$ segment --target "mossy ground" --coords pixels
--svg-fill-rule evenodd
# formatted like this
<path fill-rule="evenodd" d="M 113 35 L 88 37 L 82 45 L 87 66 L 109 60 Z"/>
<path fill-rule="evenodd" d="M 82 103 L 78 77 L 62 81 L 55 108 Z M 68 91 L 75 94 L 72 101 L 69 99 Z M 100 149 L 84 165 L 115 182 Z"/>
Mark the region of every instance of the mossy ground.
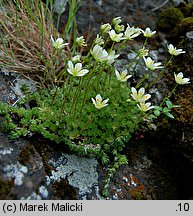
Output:
<path fill-rule="evenodd" d="M 0 200 L 9 199 L 14 199 L 14 197 L 11 193 L 12 187 L 14 187 L 14 179 L 10 180 L 4 180 L 0 179 Z"/>
<path fill-rule="evenodd" d="M 167 33 L 166 37 L 171 40 L 172 40 L 177 43 L 180 41 L 181 36 L 183 36 L 187 33 L 185 32 L 192 31 L 193 29 L 193 3 L 188 4 L 184 3 L 182 4 L 181 4 L 177 7 L 170 7 L 160 13 L 159 18 L 157 22 L 157 25 L 158 29 L 162 31 Z"/>

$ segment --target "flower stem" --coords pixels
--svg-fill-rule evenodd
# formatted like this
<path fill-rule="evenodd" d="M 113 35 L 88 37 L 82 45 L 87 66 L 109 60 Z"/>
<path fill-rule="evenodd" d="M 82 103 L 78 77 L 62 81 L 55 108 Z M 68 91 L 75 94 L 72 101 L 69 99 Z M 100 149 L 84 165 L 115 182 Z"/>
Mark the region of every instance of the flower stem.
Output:
<path fill-rule="evenodd" d="M 62 102 L 61 107 L 61 115 L 64 111 L 64 108 L 66 101 L 69 97 L 69 95 L 71 91 L 73 84 L 73 80 L 70 78 L 69 80 L 71 81 L 66 94 Z M 63 85 L 63 94 L 64 92 L 65 87 Z M 67 82 L 66 85 L 67 87 Z"/>
<path fill-rule="evenodd" d="M 128 64 L 127 70 L 130 71 L 130 69 L 133 64 L 138 57 L 138 53 L 132 60 L 129 65 Z"/>
<path fill-rule="evenodd" d="M 165 101 L 169 99 L 175 92 L 176 88 L 178 85 L 179 84 L 176 84 L 172 91 L 168 94 L 169 95 L 165 97 L 160 105 L 160 108 L 165 102 Z"/>
<path fill-rule="evenodd" d="M 78 99 L 79 101 L 82 86 L 83 81 L 82 83 L 82 76 L 79 81 L 79 84 L 77 88 L 77 93 L 75 93 L 76 99 L 75 97 L 74 106 L 74 110 L 73 115 L 75 116 L 78 102 Z"/>
<path fill-rule="evenodd" d="M 85 124 L 80 131 L 79 134 L 83 133 L 82 132 L 89 124 L 90 123 L 94 120 L 94 115 L 90 116 L 90 118 Z"/>
<path fill-rule="evenodd" d="M 78 95 L 79 87 L 81 83 L 81 80 L 83 79 L 79 79 L 78 86 L 76 88 L 76 92 L 75 90 L 74 96 L 71 103 L 70 109 L 70 113 L 72 113 L 72 109 L 75 104 L 75 102 L 77 99 Z"/>
<path fill-rule="evenodd" d="M 136 88 L 136 89 L 140 87 L 145 80 L 149 79 L 149 74 L 146 74 L 138 83 L 135 88 Z"/>
<path fill-rule="evenodd" d="M 164 66 L 165 68 L 170 64 L 172 63 L 173 59 L 173 54 L 168 61 Z"/>

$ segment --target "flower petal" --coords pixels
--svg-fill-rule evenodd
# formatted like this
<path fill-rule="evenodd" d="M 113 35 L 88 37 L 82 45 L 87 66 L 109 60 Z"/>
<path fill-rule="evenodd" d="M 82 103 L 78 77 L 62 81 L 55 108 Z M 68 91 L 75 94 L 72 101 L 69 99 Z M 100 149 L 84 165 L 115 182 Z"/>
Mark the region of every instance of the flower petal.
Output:
<path fill-rule="evenodd" d="M 132 86 L 131 90 L 133 94 L 136 94 L 137 92 L 137 90 L 133 87 Z"/>
<path fill-rule="evenodd" d="M 93 103 L 93 104 L 97 104 L 96 103 L 95 99 L 91 98 L 91 99 Z"/>
<path fill-rule="evenodd" d="M 131 77 L 133 76 L 131 75 L 127 75 L 126 78 L 126 80 L 130 78 Z"/>
<path fill-rule="evenodd" d="M 71 73 L 69 74 L 73 75 L 73 73 L 68 67 L 67 69 L 68 73 Z"/>
<path fill-rule="evenodd" d="M 68 61 L 68 67 L 72 72 L 74 70 L 74 66 L 72 62 L 70 61 Z"/>
<path fill-rule="evenodd" d="M 141 98 L 144 94 L 145 93 L 145 89 L 143 88 L 144 87 L 140 88 L 138 92 L 138 96 Z"/>
<path fill-rule="evenodd" d="M 126 69 L 121 73 L 125 76 L 127 75 L 127 69 Z"/>
<path fill-rule="evenodd" d="M 89 70 L 85 69 L 81 70 L 80 72 L 78 72 L 77 76 L 83 76 L 89 72 Z"/>
<path fill-rule="evenodd" d="M 183 78 L 183 73 L 181 71 L 177 76 L 177 77 L 182 78 Z"/>
<path fill-rule="evenodd" d="M 52 34 L 50 39 L 53 45 L 54 43 L 55 45 L 55 42 L 52 36 Z"/>
<path fill-rule="evenodd" d="M 102 98 L 100 94 L 98 94 L 96 95 L 96 99 L 97 103 L 99 100 L 101 103 L 102 99 Z"/>
<path fill-rule="evenodd" d="M 149 99 L 151 96 L 150 94 L 147 94 L 143 96 L 143 100 L 145 101 Z"/>
<path fill-rule="evenodd" d="M 183 83 L 186 84 L 190 83 L 190 79 L 188 78 L 183 78 Z"/>
<path fill-rule="evenodd" d="M 147 103 L 144 104 L 148 107 L 151 106 L 151 102 L 149 102 Z"/>
<path fill-rule="evenodd" d="M 77 72 L 81 70 L 82 68 L 82 63 L 77 63 L 75 66 L 75 71 L 77 71 Z"/>
<path fill-rule="evenodd" d="M 115 72 L 115 73 L 118 80 L 122 79 L 121 78 L 119 73 L 116 69 Z"/>
<path fill-rule="evenodd" d="M 63 43 L 63 39 L 62 38 L 58 38 L 56 41 L 57 44 L 62 44 Z"/>
<path fill-rule="evenodd" d="M 103 103 L 106 104 L 109 100 L 109 98 L 108 98 L 104 100 Z"/>
<path fill-rule="evenodd" d="M 105 107 L 109 104 L 104 104 L 103 107 Z"/>

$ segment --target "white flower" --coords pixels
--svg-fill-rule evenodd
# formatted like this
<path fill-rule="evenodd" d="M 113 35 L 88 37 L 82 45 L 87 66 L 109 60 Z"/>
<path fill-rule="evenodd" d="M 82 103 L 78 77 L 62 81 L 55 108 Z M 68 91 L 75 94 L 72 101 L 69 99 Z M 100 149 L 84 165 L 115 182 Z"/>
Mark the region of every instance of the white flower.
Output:
<path fill-rule="evenodd" d="M 164 67 L 159 65 L 161 65 L 161 62 L 156 63 L 149 57 L 145 58 L 144 56 L 144 60 L 147 68 L 151 70 L 160 69 Z"/>
<path fill-rule="evenodd" d="M 87 43 L 86 45 L 85 40 L 83 36 L 78 37 L 76 40 L 76 44 L 77 42 L 78 46 L 82 47 L 83 46 L 87 46 Z"/>
<path fill-rule="evenodd" d="M 115 55 L 115 51 L 113 49 L 108 55 L 107 61 L 108 59 L 107 64 L 111 65 L 115 60 L 116 59 L 119 57 L 119 54 Z"/>
<path fill-rule="evenodd" d="M 103 41 L 102 37 L 100 37 L 97 33 L 97 36 L 94 42 L 95 44 L 102 45 L 104 44 L 104 39 Z"/>
<path fill-rule="evenodd" d="M 125 70 L 121 72 L 121 75 L 116 69 L 115 72 L 116 76 L 119 81 L 121 82 L 125 82 L 131 77 L 133 76 L 131 75 L 127 75 L 127 71 L 125 68 Z"/>
<path fill-rule="evenodd" d="M 168 52 L 172 55 L 176 56 L 180 54 L 184 53 L 186 52 L 181 49 L 178 49 L 171 44 L 169 44 L 168 47 Z"/>
<path fill-rule="evenodd" d="M 150 50 L 145 49 L 145 47 L 142 47 L 142 48 L 138 50 L 138 55 L 141 59 L 142 58 L 148 55 L 149 51 Z"/>
<path fill-rule="evenodd" d="M 89 72 L 90 71 L 86 69 L 82 69 L 82 63 L 76 63 L 74 67 L 73 63 L 70 61 L 68 61 L 68 67 L 67 69 L 68 73 L 69 73 L 74 76 L 83 76 Z"/>
<path fill-rule="evenodd" d="M 129 40 L 131 40 L 141 34 L 141 29 L 140 28 L 130 27 L 128 23 L 127 25 L 128 25 L 124 33 L 124 37 Z"/>
<path fill-rule="evenodd" d="M 139 104 L 137 104 L 137 105 L 140 110 L 144 112 L 148 111 L 149 110 L 154 108 L 155 107 L 150 105 L 152 104 L 149 102 L 147 103 L 143 102 Z"/>
<path fill-rule="evenodd" d="M 109 99 L 106 99 L 102 101 L 102 98 L 100 94 L 97 94 L 94 100 L 92 97 L 91 99 L 93 103 L 97 109 L 100 109 L 108 105 L 107 103 Z"/>
<path fill-rule="evenodd" d="M 78 54 L 74 56 L 73 56 L 71 60 L 73 61 L 71 62 L 76 62 L 80 61 L 81 57 L 81 56 L 82 55 Z"/>
<path fill-rule="evenodd" d="M 122 21 L 121 17 L 115 17 L 117 18 L 113 18 L 112 23 L 115 25 L 117 25 L 121 23 Z"/>
<path fill-rule="evenodd" d="M 143 87 L 139 89 L 138 93 L 137 90 L 133 87 L 131 88 L 132 94 L 131 95 L 135 101 L 139 102 L 141 102 L 139 103 L 144 102 L 150 98 L 152 96 L 149 94 L 145 94 L 145 89 Z"/>
<path fill-rule="evenodd" d="M 97 44 L 98 45 L 95 45 L 92 51 L 91 52 L 91 53 L 95 59 L 96 60 L 100 62 L 105 61 L 107 61 L 108 57 L 108 55 L 107 51 Z"/>
<path fill-rule="evenodd" d="M 102 33 L 108 33 L 112 28 L 110 24 L 108 23 L 104 24 L 102 24 L 100 28 Z"/>
<path fill-rule="evenodd" d="M 183 74 L 181 71 L 180 73 L 176 75 L 174 72 L 174 74 L 175 80 L 177 84 L 189 84 L 190 83 L 190 79 L 188 78 L 183 78 Z"/>
<path fill-rule="evenodd" d="M 50 38 L 53 47 L 55 47 L 57 49 L 61 49 L 65 46 L 69 44 L 70 43 L 62 43 L 64 42 L 62 38 L 56 38 L 58 39 L 54 40 L 51 34 L 51 40 Z"/>
<path fill-rule="evenodd" d="M 123 34 L 123 33 L 118 34 L 114 31 L 116 30 L 112 30 L 108 32 L 110 37 L 112 41 L 120 42 L 122 40 L 126 38 L 122 38 Z"/>
<path fill-rule="evenodd" d="M 152 31 L 149 27 L 144 30 L 146 31 L 141 30 L 145 38 L 146 37 L 152 37 L 156 32 L 157 31 Z"/>

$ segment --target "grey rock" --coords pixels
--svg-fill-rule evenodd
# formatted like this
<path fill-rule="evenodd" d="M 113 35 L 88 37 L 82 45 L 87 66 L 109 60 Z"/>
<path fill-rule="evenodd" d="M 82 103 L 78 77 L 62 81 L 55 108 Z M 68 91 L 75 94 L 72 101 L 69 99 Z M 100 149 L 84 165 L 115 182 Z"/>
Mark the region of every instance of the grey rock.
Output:
<path fill-rule="evenodd" d="M 77 189 L 79 194 L 79 198 L 82 199 L 86 196 L 87 196 L 94 191 L 91 190 L 97 190 L 98 182 L 98 178 L 97 167 L 98 163 L 96 159 L 92 159 L 76 156 L 77 155 L 61 154 L 63 155 L 58 158 L 49 160 L 49 164 L 54 167 L 54 169 L 51 176 L 47 176 L 47 185 L 54 182 L 60 181 L 61 179 L 65 179 L 67 178 L 70 185 Z"/>
<path fill-rule="evenodd" d="M 64 13 L 66 9 L 66 5 L 68 1 L 69 0 L 55 0 L 54 7 L 54 11 L 59 14 L 60 14 Z"/>
<path fill-rule="evenodd" d="M 23 181 L 24 175 L 28 172 L 28 168 L 26 166 L 22 166 L 18 161 L 16 164 L 12 164 L 8 165 L 7 166 L 3 168 L 3 171 L 8 174 L 6 174 L 8 178 L 14 178 L 14 184 L 19 186 L 23 184 Z"/>
<path fill-rule="evenodd" d="M 100 199 L 98 181 L 98 177 L 97 168 L 98 164 L 97 160 L 79 157 L 74 155 L 63 154 L 58 157 L 53 158 L 51 153 L 49 159 L 49 163 L 53 168 L 50 176 L 47 175 L 45 169 L 45 162 L 32 144 L 27 143 L 27 141 L 20 139 L 13 142 L 9 140 L 6 134 L 0 133 L 0 180 L 6 182 L 13 181 L 13 185 L 10 189 L 10 194 L 5 194 L 5 198 L 12 198 L 13 196 L 18 199 L 31 199 L 35 200 L 44 199 L 50 199 L 54 198 L 61 199 L 55 193 L 52 186 L 55 182 L 59 182 L 62 180 L 67 179 L 70 185 L 76 189 L 78 198 L 81 199 Z M 36 90 L 32 82 L 31 84 L 27 79 L 11 77 L 9 72 L 7 77 L 4 73 L 0 73 L 0 89 L 1 91 L 0 100 L 6 102 L 12 100 L 16 101 L 23 97 L 22 92 L 20 92 L 20 87 L 24 84 L 28 86 L 32 91 Z M 32 153 L 30 154 L 29 158 L 23 159 L 26 155 L 26 150 L 29 145 Z M 54 150 L 54 155 L 59 155 L 58 151 Z M 4 121 L 1 117 L 0 122 Z"/>
<path fill-rule="evenodd" d="M 33 92 L 37 90 L 34 82 L 31 80 L 18 77 L 17 80 L 16 78 L 12 86 L 11 87 L 11 88 L 16 95 L 20 98 L 23 98 L 24 96 L 24 92 L 23 94 L 22 88 L 24 85 L 27 89 L 27 91 L 32 93 Z"/>
<path fill-rule="evenodd" d="M 13 198 L 20 199 L 30 197 L 31 194 L 33 194 L 36 188 L 40 187 L 42 182 L 43 182 L 46 175 L 43 165 L 42 159 L 37 152 L 33 155 L 31 155 L 27 162 L 24 164 L 20 162 L 21 158 L 21 152 L 25 149 L 27 145 L 26 141 L 22 140 L 14 141 L 10 141 L 5 134 L 0 133 L 0 150 L 1 148 L 0 155 L 0 181 L 6 183 L 13 181 L 12 187 L 9 188 L 9 193 L 3 195 L 4 198 L 8 199 Z M 43 193 L 42 191 L 41 189 L 41 193 Z M 34 196 L 32 196 L 33 200 Z"/>

